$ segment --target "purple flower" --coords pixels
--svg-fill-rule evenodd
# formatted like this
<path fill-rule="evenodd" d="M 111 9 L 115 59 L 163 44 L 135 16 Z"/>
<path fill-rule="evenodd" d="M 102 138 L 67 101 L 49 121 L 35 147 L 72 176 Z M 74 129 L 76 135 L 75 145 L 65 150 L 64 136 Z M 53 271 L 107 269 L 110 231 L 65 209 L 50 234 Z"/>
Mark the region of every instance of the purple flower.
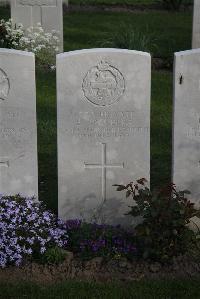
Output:
<path fill-rule="evenodd" d="M 56 246 L 66 248 L 68 241 L 66 226 L 63 221 L 59 220 L 55 215 L 45 209 L 41 202 L 37 202 L 32 198 L 24 198 L 19 195 L 6 197 L 1 196 L 0 199 L 0 267 L 5 267 L 10 264 L 14 264 L 19 266 L 26 257 L 36 253 L 43 254 L 49 247 Z"/>

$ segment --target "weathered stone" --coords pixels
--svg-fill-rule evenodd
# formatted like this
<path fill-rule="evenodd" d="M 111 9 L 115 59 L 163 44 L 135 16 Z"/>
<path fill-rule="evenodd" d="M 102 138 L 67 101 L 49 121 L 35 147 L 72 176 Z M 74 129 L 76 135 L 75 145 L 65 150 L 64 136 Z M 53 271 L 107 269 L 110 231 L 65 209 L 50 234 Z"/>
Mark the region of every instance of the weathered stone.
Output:
<path fill-rule="evenodd" d="M 21 23 L 26 29 L 30 27 L 35 27 L 39 22 L 47 33 L 53 30 L 59 31 L 60 45 L 60 52 L 64 51 L 63 50 L 63 17 L 62 0 L 11 0 L 11 15 L 14 25 Z"/>
<path fill-rule="evenodd" d="M 179 190 L 187 190 L 191 191 L 191 196 L 187 195 L 189 197 L 199 206 L 200 200 L 200 185 L 199 181 L 200 173 L 200 78 L 200 49 L 175 53 L 174 89 L 174 108 L 173 131 L 173 181 L 177 186 Z"/>
<path fill-rule="evenodd" d="M 34 54 L 20 51 L 4 49 L 0 49 L 0 190 L 1 194 L 10 195 L 14 195 L 19 193 L 26 196 L 38 196 L 38 181 L 37 158 L 37 139 L 36 116 L 35 66 Z"/>
<path fill-rule="evenodd" d="M 64 219 L 83 218 L 88 221 L 96 221 L 114 224 L 130 224 L 134 217 L 124 216 L 132 202 L 131 198 L 125 201 L 125 194 L 117 191 L 112 185 L 118 183 L 128 183 L 133 180 L 143 177 L 149 179 L 150 157 L 150 77 L 151 60 L 149 54 L 135 51 L 112 49 L 92 49 L 65 53 L 57 56 L 57 85 L 58 107 L 58 168 L 59 216 Z"/>
<path fill-rule="evenodd" d="M 193 49 L 198 48 L 200 48 L 200 1 L 198 0 L 194 0 L 193 17 L 193 30 L 192 43 L 192 47 Z"/>

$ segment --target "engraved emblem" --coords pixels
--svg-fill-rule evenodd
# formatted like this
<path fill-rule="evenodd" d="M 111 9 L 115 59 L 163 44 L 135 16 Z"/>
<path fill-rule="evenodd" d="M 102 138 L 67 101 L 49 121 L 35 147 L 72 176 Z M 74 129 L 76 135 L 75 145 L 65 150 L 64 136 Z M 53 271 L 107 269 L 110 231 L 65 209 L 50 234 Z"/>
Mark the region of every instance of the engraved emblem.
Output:
<path fill-rule="evenodd" d="M 0 100 L 4 100 L 7 99 L 9 93 L 10 87 L 9 79 L 8 78 L 5 72 L 1 69 L 0 70 Z"/>
<path fill-rule="evenodd" d="M 119 99 L 123 94 L 125 90 L 125 81 L 123 76 L 119 70 L 108 63 L 102 60 L 98 65 L 90 69 L 84 78 L 82 87 L 85 97 L 92 103 L 99 106 L 107 106 L 111 105 L 119 100 Z"/>

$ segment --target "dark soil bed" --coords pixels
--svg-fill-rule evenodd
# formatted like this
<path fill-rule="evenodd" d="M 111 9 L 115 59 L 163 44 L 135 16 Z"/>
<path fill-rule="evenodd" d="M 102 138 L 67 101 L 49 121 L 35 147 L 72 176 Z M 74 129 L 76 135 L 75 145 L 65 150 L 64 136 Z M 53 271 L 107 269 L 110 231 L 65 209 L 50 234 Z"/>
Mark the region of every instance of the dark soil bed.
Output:
<path fill-rule="evenodd" d="M 84 262 L 74 258 L 73 253 L 68 252 L 65 261 L 59 265 L 41 265 L 34 263 L 27 264 L 19 268 L 15 267 L 11 267 L 0 270 L 0 282 L 12 283 L 15 282 L 25 282 L 27 281 L 37 283 L 49 283 L 56 282 L 54 283 L 65 281 L 69 279 L 74 279 L 80 281 L 87 281 L 108 282 L 116 280 L 119 281 L 134 281 L 150 279 L 169 279 L 182 278 L 191 279 L 200 277 L 200 261 L 187 256 L 181 256 L 174 259 L 173 260 L 170 265 L 166 265 L 164 266 L 159 263 L 150 263 L 142 261 L 136 261 L 130 262 L 125 258 L 118 259 L 105 262 L 101 257 L 93 258 L 92 260 Z"/>

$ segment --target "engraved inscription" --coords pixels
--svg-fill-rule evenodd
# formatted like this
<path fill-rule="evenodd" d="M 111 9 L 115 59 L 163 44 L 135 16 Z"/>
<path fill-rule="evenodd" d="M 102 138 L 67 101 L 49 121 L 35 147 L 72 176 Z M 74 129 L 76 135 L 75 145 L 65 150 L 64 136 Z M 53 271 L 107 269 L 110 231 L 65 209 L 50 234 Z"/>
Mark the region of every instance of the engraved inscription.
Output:
<path fill-rule="evenodd" d="M 70 120 L 71 125 L 67 128 L 63 129 L 66 134 L 80 138 L 92 138 L 96 139 L 117 137 L 122 138 L 126 138 L 131 136 L 147 134 L 149 133 L 149 127 L 142 126 L 137 118 L 134 111 L 95 111 L 91 112 L 85 111 L 80 113 L 72 112 L 67 116 Z M 142 116 L 139 116 L 139 119 L 142 119 Z"/>
<path fill-rule="evenodd" d="M 116 68 L 112 66 L 108 63 L 102 60 L 98 65 L 89 70 L 85 77 L 83 81 L 82 87 L 85 97 L 92 103 L 99 106 L 108 106 L 118 101 L 123 94 L 125 90 L 125 81 L 123 76 L 121 72 Z"/>
<path fill-rule="evenodd" d="M 0 136 L 1 150 L 7 154 L 9 148 L 9 154 L 23 151 L 32 145 L 31 144 L 32 137 L 34 133 L 33 129 L 30 126 L 26 125 L 30 123 L 31 111 L 30 112 L 26 110 L 22 111 L 20 111 L 21 109 L 14 108 L 8 107 L 1 107 L 0 128 Z"/>
<path fill-rule="evenodd" d="M 0 70 L 0 100 L 6 100 L 8 96 L 10 88 L 10 85 L 9 80 L 5 72 L 1 69 Z"/>
<path fill-rule="evenodd" d="M 25 157 L 25 153 L 22 153 L 18 155 L 17 156 L 12 158 L 6 157 L 0 157 L 0 168 L 2 167 L 9 168 L 12 164 L 13 163 L 18 160 Z"/>
<path fill-rule="evenodd" d="M 101 144 L 102 148 L 102 160 L 100 164 L 94 164 L 84 163 L 85 170 L 86 169 L 101 169 L 102 173 L 102 201 L 105 202 L 106 200 L 106 171 L 109 167 L 109 169 L 120 168 L 124 168 L 124 163 L 118 164 L 107 164 L 106 146 L 106 144 L 104 143 Z"/>
<path fill-rule="evenodd" d="M 199 139 L 200 135 L 200 115 L 199 113 L 195 111 L 191 111 L 190 114 L 192 122 L 191 124 L 191 122 L 186 125 L 186 135 L 188 138 L 196 140 L 196 139 L 200 141 Z"/>
<path fill-rule="evenodd" d="M 57 4 L 57 0 L 18 0 L 18 4 L 20 5 L 27 6 L 56 6 Z"/>

